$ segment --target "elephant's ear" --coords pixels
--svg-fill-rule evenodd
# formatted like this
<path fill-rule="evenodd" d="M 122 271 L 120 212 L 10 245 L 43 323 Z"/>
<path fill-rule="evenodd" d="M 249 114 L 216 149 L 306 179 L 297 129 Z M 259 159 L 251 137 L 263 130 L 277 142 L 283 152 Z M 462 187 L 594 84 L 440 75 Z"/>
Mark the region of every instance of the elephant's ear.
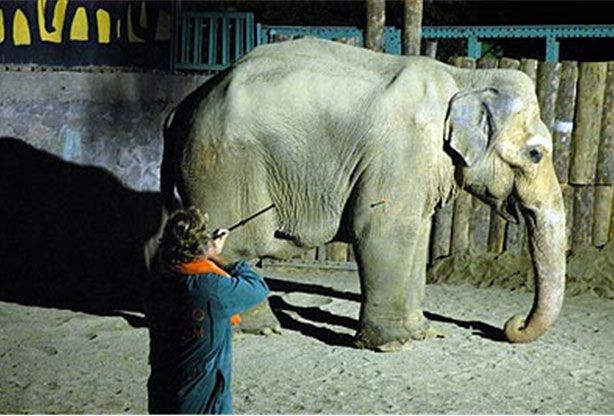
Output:
<path fill-rule="evenodd" d="M 483 157 L 489 145 L 496 136 L 500 127 L 511 114 L 519 109 L 519 100 L 513 98 L 509 95 L 492 88 L 487 88 L 467 91 L 462 91 L 454 95 L 450 101 L 446 122 L 446 138 L 448 147 L 458 154 L 467 166 L 472 166 Z"/>

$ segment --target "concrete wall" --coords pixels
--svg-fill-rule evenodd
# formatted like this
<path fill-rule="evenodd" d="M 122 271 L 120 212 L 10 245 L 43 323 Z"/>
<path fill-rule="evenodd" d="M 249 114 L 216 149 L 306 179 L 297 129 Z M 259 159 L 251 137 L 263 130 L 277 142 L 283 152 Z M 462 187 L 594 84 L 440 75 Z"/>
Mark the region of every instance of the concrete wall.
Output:
<path fill-rule="evenodd" d="M 0 300 L 105 314 L 120 310 L 140 310 L 147 276 L 143 256 L 143 246 L 155 233 L 160 224 L 159 172 L 162 151 L 161 128 L 165 115 L 171 107 L 204 81 L 206 77 L 124 73 L 35 72 L 4 71 L 0 76 Z"/>
<path fill-rule="evenodd" d="M 109 170 L 127 186 L 139 190 L 157 190 L 159 181 L 159 168 L 161 157 L 161 127 L 164 117 L 173 105 L 206 80 L 206 76 L 177 76 L 133 73 L 34 72 L 0 72 L 0 136 L 17 138 L 37 148 L 58 156 L 66 161 L 101 167 Z"/>

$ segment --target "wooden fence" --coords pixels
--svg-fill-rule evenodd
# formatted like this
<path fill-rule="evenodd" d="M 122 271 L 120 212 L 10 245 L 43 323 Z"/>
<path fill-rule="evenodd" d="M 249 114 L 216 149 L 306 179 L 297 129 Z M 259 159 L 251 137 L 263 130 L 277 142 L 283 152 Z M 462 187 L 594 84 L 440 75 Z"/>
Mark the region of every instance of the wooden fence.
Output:
<path fill-rule="evenodd" d="M 573 251 L 584 245 L 603 246 L 614 237 L 614 62 L 540 62 L 530 59 L 515 60 L 506 58 L 478 60 L 467 58 L 454 58 L 453 65 L 467 68 L 511 68 L 521 70 L 535 81 L 542 119 L 551 132 L 554 145 L 553 154 L 555 169 L 564 194 L 567 219 L 567 249 Z M 525 225 L 506 222 L 488 206 L 464 191 L 460 191 L 455 200 L 438 209 L 434 215 L 430 246 L 430 261 L 450 255 L 469 251 L 474 254 L 509 251 L 519 255 L 528 248 L 528 239 Z M 312 267 L 355 269 L 351 246 L 341 243 L 329 243 L 289 262 L 265 262 L 270 265 L 275 264 Z"/>

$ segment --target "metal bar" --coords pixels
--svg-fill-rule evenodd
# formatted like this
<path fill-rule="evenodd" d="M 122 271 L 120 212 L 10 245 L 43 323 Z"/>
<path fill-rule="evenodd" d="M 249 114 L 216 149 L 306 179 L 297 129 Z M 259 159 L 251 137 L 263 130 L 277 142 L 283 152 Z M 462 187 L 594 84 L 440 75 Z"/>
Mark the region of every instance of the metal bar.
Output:
<path fill-rule="evenodd" d="M 254 25 L 253 14 L 249 13 L 246 17 L 246 28 L 247 34 L 246 40 L 247 42 L 245 52 L 246 53 L 253 49 L 256 45 L 254 37 L 255 33 L 254 32 Z"/>
<path fill-rule="evenodd" d="M 243 56 L 244 52 L 244 25 L 245 19 L 239 18 L 235 20 L 235 52 L 233 58 L 235 60 Z"/>
<path fill-rule="evenodd" d="M 189 41 L 188 28 L 188 18 L 189 17 L 185 16 L 182 19 L 182 24 L 181 47 L 181 56 L 180 63 L 187 63 L 187 49 Z"/>
<path fill-rule="evenodd" d="M 201 64 L 202 54 L 202 18 L 198 17 L 194 21 L 194 44 L 193 57 L 192 62 L 196 64 Z"/>
<path fill-rule="evenodd" d="M 479 43 L 477 36 L 472 36 L 468 38 L 468 54 L 467 56 L 471 58 L 477 59 L 481 58 L 482 52 L 482 45 L 480 41 Z"/>
<path fill-rule="evenodd" d="M 230 39 L 229 22 L 228 18 L 221 18 L 222 24 L 222 64 L 228 65 L 229 61 L 229 53 Z"/>
<path fill-rule="evenodd" d="M 209 48 L 208 65 L 212 65 L 217 63 L 217 17 L 213 17 L 210 19 L 209 34 Z"/>
<path fill-rule="evenodd" d="M 558 62 L 559 58 L 559 43 L 556 38 L 552 36 L 548 36 L 546 39 L 546 62 Z"/>

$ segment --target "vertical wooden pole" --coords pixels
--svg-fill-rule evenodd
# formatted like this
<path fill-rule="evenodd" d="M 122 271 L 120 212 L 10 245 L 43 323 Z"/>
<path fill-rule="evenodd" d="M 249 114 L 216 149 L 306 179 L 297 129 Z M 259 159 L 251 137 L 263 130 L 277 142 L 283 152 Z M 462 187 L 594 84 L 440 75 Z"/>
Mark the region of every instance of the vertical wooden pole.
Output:
<path fill-rule="evenodd" d="M 575 251 L 577 247 L 592 243 L 595 194 L 595 184 L 598 153 L 602 123 L 602 117 L 607 71 L 607 63 L 581 63 L 579 69 L 577 108 L 575 118 L 575 128 L 572 135 L 571 158 L 569 177 L 569 182 L 574 185 L 581 185 L 574 188 L 574 209 L 572 247 Z"/>
<path fill-rule="evenodd" d="M 520 61 L 515 59 L 505 57 L 501 57 L 499 61 L 499 68 L 516 69 L 517 71 L 520 67 Z"/>
<path fill-rule="evenodd" d="M 472 212 L 472 196 L 464 190 L 459 190 L 458 195 L 454 201 L 452 226 L 451 247 L 451 253 L 456 254 L 468 251 L 470 247 L 469 242 L 469 224 Z"/>
<path fill-rule="evenodd" d="M 365 44 L 366 48 L 379 52 L 383 51 L 383 38 L 385 27 L 385 0 L 366 0 L 367 4 L 367 18 L 366 37 Z"/>
<path fill-rule="evenodd" d="M 462 189 L 458 191 L 458 195 L 454 202 L 452 226 L 451 247 L 452 254 L 468 251 L 470 247 L 469 236 L 469 225 L 471 220 L 473 208 L 472 196 Z M 475 59 L 464 57 L 456 57 L 454 60 L 456 66 L 463 68 L 475 69 L 476 65 Z"/>
<path fill-rule="evenodd" d="M 603 185 L 614 185 L 614 61 L 607 64 L 607 73 L 606 86 L 604 98 L 601 128 L 601 136 L 599 145 L 597 162 L 596 183 Z"/>
<path fill-rule="evenodd" d="M 503 251 L 505 238 L 505 220 L 499 216 L 494 208 L 490 208 L 489 219 L 489 226 L 487 246 L 489 252 L 499 253 Z M 494 69 L 498 67 L 499 61 L 495 59 L 485 58 L 479 60 L 477 64 L 480 69 Z"/>
<path fill-rule="evenodd" d="M 563 61 L 561 67 L 559 87 L 556 104 L 556 115 L 553 130 L 553 160 L 558 179 L 560 183 L 568 183 L 569 175 L 569 167 L 571 140 L 572 136 L 574 114 L 576 105 L 576 97 L 578 74 L 578 67 L 577 62 L 569 61 Z"/>
<path fill-rule="evenodd" d="M 472 207 L 473 211 L 471 216 L 470 225 L 470 246 L 472 253 L 480 254 L 488 251 L 488 243 L 490 223 L 490 207 L 478 199 L 474 197 L 472 202 L 473 206 Z"/>
<path fill-rule="evenodd" d="M 597 156 L 600 135 L 607 69 L 607 63 L 590 63 L 586 62 L 580 64 L 577 105 L 575 121 L 575 127 L 572 137 L 572 154 L 569 179 L 571 184 L 580 185 L 585 185 L 594 183 L 596 170 Z"/>
<path fill-rule="evenodd" d="M 431 261 L 450 255 L 453 209 L 454 203 L 450 202 L 438 208 L 437 207 L 433 220 L 431 235 Z"/>
<path fill-rule="evenodd" d="M 403 33 L 404 55 L 420 55 L 422 21 L 423 9 L 423 0 L 404 0 L 404 29 Z"/>
<path fill-rule="evenodd" d="M 560 77 L 560 63 L 556 62 L 540 62 L 538 66 L 537 77 L 537 94 L 540 107 L 541 119 L 551 132 L 552 132 L 554 124 L 557 95 Z"/>
<path fill-rule="evenodd" d="M 330 261 L 337 261 L 335 262 L 347 261 L 348 257 L 348 244 L 344 243 L 337 242 L 333 242 L 326 245 L 326 259 Z"/>
<path fill-rule="evenodd" d="M 497 59 L 491 58 L 482 58 L 477 61 L 477 67 L 481 69 L 493 69 L 497 68 L 499 63 Z"/>
<path fill-rule="evenodd" d="M 598 246 L 603 246 L 609 241 L 612 231 L 610 222 L 614 201 L 614 83 L 614 62 L 609 62 L 607 66 L 606 85 L 605 89 L 599 147 L 597 161 L 595 199 L 593 222 L 593 245 Z"/>
<path fill-rule="evenodd" d="M 436 59 L 437 51 L 437 41 L 426 41 L 425 44 L 425 56 L 432 57 L 430 58 Z"/>
<path fill-rule="evenodd" d="M 530 59 L 522 58 L 520 61 L 520 65 L 519 69 L 530 77 L 535 85 L 537 84 L 537 75 L 538 61 L 534 59 Z"/>
<path fill-rule="evenodd" d="M 566 251 L 572 250 L 573 222 L 574 216 L 573 212 L 574 202 L 574 187 L 567 184 L 561 184 L 562 191 L 565 209 L 566 221 Z"/>
<path fill-rule="evenodd" d="M 572 249 L 573 251 L 582 246 L 590 245 L 592 241 L 593 215 L 593 207 L 594 203 L 595 187 L 590 185 L 574 186 L 573 199 L 573 226 Z"/>
<path fill-rule="evenodd" d="M 504 249 L 515 254 L 520 254 L 522 250 L 522 246 L 524 237 L 523 227 L 523 223 L 515 224 L 510 222 L 504 223 L 502 225 L 503 234 L 501 237 L 503 240 L 501 244 Z M 499 68 L 514 69 L 519 70 L 521 64 L 519 60 L 512 59 L 503 57 L 499 61 Z M 499 230 L 495 225 L 494 230 Z"/>
<path fill-rule="evenodd" d="M 609 239 L 611 213 L 614 193 L 614 186 L 610 185 L 596 185 L 595 190 L 593 214 L 592 235 L 592 244 L 598 247 L 605 245 Z"/>

